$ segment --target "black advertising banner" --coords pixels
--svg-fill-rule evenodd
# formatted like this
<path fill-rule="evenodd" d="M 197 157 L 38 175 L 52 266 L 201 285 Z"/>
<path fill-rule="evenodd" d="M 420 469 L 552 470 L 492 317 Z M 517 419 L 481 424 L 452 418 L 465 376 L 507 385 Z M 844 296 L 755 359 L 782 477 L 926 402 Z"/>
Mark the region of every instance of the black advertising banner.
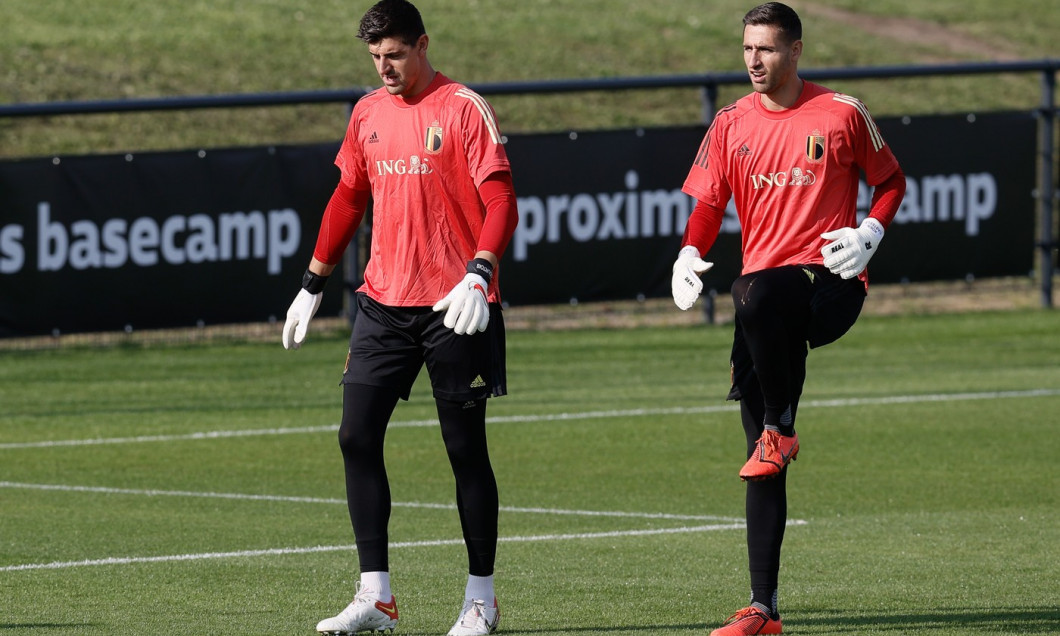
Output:
<path fill-rule="evenodd" d="M 702 128 L 683 129 L 656 129 L 512 137 L 507 144 L 520 215 L 519 225 L 507 249 L 500 270 L 503 298 L 513 305 L 659 296 L 669 292 L 670 269 L 694 201 L 680 190 L 702 136 Z"/>
<path fill-rule="evenodd" d="M 150 328 L 282 319 L 312 252 L 319 217 L 339 176 L 333 162 L 336 146 L 262 148 L 60 158 L 0 163 L 0 336 Z M 330 294 L 322 311 L 337 314 L 342 294 Z"/>
<path fill-rule="evenodd" d="M 1037 161 L 1037 120 L 1033 112 L 958 116 L 939 116 L 878 120 L 879 128 L 898 159 L 907 178 L 907 189 L 903 203 L 884 239 L 880 252 L 869 264 L 870 281 L 885 282 L 944 280 L 1006 276 L 1025 276 L 1033 272 L 1036 215 Z M 867 213 L 870 193 L 862 182 L 858 214 Z"/>
<path fill-rule="evenodd" d="M 321 213 L 339 177 L 333 162 L 339 144 L 0 161 L 0 336 L 185 326 L 282 319 L 313 250 Z M 512 136 L 507 141 L 521 220 L 504 256 L 500 273 L 504 300 L 514 305 L 668 296 L 671 267 L 694 201 L 679 190 L 706 129 L 699 127 Z M 1032 113 L 1000 113 L 974 116 L 940 116 L 876 120 L 903 167 L 908 185 L 905 199 L 870 269 L 872 282 L 924 281 L 1028 274 L 1034 264 L 1036 120 Z M 706 287 L 725 292 L 740 270 L 739 225 L 731 202 L 718 240 L 708 256 L 716 265 L 704 278 Z M 338 315 L 343 303 L 337 280 L 329 285 L 320 315 Z M 858 216 L 868 213 L 872 191 L 861 183 Z"/>

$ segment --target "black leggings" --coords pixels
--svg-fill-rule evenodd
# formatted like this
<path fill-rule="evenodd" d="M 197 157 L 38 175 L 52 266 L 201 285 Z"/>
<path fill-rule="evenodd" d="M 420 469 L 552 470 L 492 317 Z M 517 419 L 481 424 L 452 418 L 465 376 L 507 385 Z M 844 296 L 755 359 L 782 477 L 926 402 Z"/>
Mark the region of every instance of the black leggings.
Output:
<path fill-rule="evenodd" d="M 740 400 L 742 418 L 749 459 L 766 424 L 793 431 L 797 409 L 806 375 L 807 342 L 813 348 L 838 340 L 855 323 L 864 302 L 864 285 L 857 279 L 844 280 L 819 266 L 788 266 L 764 270 L 740 277 L 731 288 L 736 310 L 736 321 L 732 358 L 733 387 L 729 398 Z M 781 550 L 787 515 L 786 468 L 775 478 L 747 483 L 746 504 L 748 556 L 753 601 L 769 606 L 775 606 Z"/>
<path fill-rule="evenodd" d="M 399 398 L 395 389 L 357 384 L 344 384 L 343 417 L 339 431 L 339 442 L 344 462 L 348 506 L 356 541 L 361 572 L 388 571 L 388 525 L 391 509 L 391 496 L 384 460 L 383 445 L 386 428 Z M 498 490 L 488 453 L 485 426 L 486 399 L 460 403 L 437 398 L 436 403 L 444 443 L 456 483 L 456 499 L 463 536 L 468 553 L 469 573 L 478 576 L 493 575 L 498 531 Z"/>

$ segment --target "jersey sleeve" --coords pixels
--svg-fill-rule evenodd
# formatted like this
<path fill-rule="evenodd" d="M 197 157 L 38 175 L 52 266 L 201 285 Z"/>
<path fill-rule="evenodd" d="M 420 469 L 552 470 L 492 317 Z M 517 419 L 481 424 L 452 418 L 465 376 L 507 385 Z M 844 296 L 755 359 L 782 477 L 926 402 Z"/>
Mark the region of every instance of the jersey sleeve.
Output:
<path fill-rule="evenodd" d="M 724 209 L 720 209 L 698 201 L 688 220 L 682 241 L 682 246 L 691 245 L 697 248 L 703 257 L 707 254 L 715 242 L 720 232 L 721 225 L 724 218 Z"/>
<path fill-rule="evenodd" d="M 362 149 L 363 147 L 359 140 L 359 125 L 361 118 L 363 99 L 355 107 L 342 143 L 335 159 L 335 164 L 339 169 L 341 183 L 350 189 L 361 190 L 370 188 L 365 160 Z"/>
<path fill-rule="evenodd" d="M 701 143 L 683 186 L 682 191 L 712 208 L 724 209 L 732 195 L 732 190 L 725 173 L 725 165 L 721 150 L 724 144 L 724 133 L 725 127 L 719 115 L 710 126 Z"/>
<path fill-rule="evenodd" d="M 899 167 L 890 177 L 875 186 L 871 203 L 870 216 L 876 219 L 886 230 L 893 220 L 901 204 L 906 188 L 905 175 Z"/>
<path fill-rule="evenodd" d="M 370 194 L 369 189 L 356 190 L 348 187 L 341 179 L 325 208 L 314 251 L 314 258 L 329 265 L 338 264 L 346 248 L 360 224 L 368 205 Z"/>
<path fill-rule="evenodd" d="M 865 105 L 858 99 L 842 94 L 836 94 L 833 99 L 839 102 L 845 103 L 851 107 L 850 121 L 854 142 L 855 160 L 865 174 L 867 185 L 876 186 L 889 178 L 900 167 Z"/>
<path fill-rule="evenodd" d="M 479 186 L 479 193 L 485 207 L 486 213 L 477 247 L 478 251 L 488 251 L 501 258 L 511 238 L 518 223 L 518 212 L 513 183 L 510 173 L 500 171 L 492 174 Z"/>
<path fill-rule="evenodd" d="M 485 99 L 469 88 L 462 87 L 455 91 L 454 98 L 460 106 L 464 147 L 468 162 L 468 171 L 476 187 L 480 186 L 486 178 L 495 172 L 501 171 L 510 173 L 510 166 L 506 153 L 494 110 Z"/>

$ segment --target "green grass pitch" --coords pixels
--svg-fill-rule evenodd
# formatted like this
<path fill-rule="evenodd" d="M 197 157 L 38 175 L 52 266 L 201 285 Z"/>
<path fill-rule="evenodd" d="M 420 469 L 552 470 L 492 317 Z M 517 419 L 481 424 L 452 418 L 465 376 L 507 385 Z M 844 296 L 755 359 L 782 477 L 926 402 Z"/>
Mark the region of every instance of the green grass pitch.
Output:
<path fill-rule="evenodd" d="M 351 597 L 357 574 L 336 439 L 345 338 L 313 333 L 301 351 L 285 352 L 277 342 L 3 353 L 0 362 L 0 635 L 311 634 L 316 621 L 340 610 Z M 1060 438 L 1060 318 L 1052 311 L 934 316 L 864 317 L 842 341 L 813 352 L 799 420 L 802 451 L 789 476 L 790 519 L 781 574 L 781 606 L 787 634 L 1060 634 L 1055 582 L 1060 581 L 1060 488 L 1054 459 Z M 509 396 L 491 402 L 491 451 L 501 490 L 501 540 L 496 575 L 504 634 L 701 634 L 746 603 L 748 594 L 743 519 L 742 434 L 734 405 L 725 402 L 731 326 L 509 333 Z M 450 476 L 423 373 L 410 401 L 399 405 L 386 444 L 394 501 L 391 560 L 403 634 L 444 634 L 457 615 L 466 572 Z"/>

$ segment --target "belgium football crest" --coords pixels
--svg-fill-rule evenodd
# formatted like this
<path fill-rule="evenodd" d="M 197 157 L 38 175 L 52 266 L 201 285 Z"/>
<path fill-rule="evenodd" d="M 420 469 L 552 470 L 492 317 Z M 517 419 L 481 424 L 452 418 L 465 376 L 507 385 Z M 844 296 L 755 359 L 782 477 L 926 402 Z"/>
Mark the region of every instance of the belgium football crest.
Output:
<path fill-rule="evenodd" d="M 425 139 L 425 147 L 428 153 L 437 153 L 442 149 L 443 143 L 443 130 L 441 126 L 431 126 L 427 128 Z"/>
<path fill-rule="evenodd" d="M 824 158 L 826 149 L 825 146 L 825 137 L 819 131 L 815 131 L 807 137 L 806 148 L 806 157 L 812 163 L 820 163 Z"/>

